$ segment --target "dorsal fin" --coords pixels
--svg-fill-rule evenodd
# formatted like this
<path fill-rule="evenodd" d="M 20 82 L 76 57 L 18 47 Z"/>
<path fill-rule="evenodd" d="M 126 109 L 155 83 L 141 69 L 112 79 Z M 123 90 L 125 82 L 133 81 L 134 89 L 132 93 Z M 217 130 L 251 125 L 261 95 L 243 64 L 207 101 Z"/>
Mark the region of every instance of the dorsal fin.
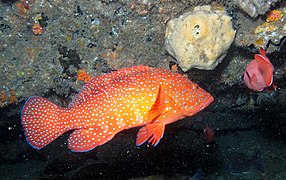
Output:
<path fill-rule="evenodd" d="M 103 74 L 91 79 L 90 81 L 85 84 L 82 90 L 83 91 L 90 89 L 93 89 L 98 87 L 102 87 L 114 81 L 123 77 L 133 75 L 131 74 L 136 74 L 152 70 L 149 68 L 151 67 L 140 65 L 138 66 L 134 66 L 127 68 L 123 68 L 119 70 L 109 73 Z"/>
<path fill-rule="evenodd" d="M 72 100 L 69 105 L 69 107 L 73 107 L 82 103 L 86 101 L 89 97 L 90 96 L 98 93 L 103 91 L 102 90 L 106 85 L 111 83 L 123 77 L 138 74 L 152 70 L 151 69 L 151 68 L 147 66 L 139 65 L 138 66 L 134 66 L 126 68 L 123 68 L 119 70 L 115 71 L 111 73 L 107 73 L 93 78 L 85 84 L 80 92 L 72 98 Z"/>
<path fill-rule="evenodd" d="M 159 86 L 158 94 L 155 102 L 152 106 L 150 110 L 148 112 L 148 117 L 147 115 L 148 120 L 152 120 L 152 121 L 154 120 L 163 113 L 165 101 L 165 96 L 162 90 L 162 88 L 163 87 Z"/>

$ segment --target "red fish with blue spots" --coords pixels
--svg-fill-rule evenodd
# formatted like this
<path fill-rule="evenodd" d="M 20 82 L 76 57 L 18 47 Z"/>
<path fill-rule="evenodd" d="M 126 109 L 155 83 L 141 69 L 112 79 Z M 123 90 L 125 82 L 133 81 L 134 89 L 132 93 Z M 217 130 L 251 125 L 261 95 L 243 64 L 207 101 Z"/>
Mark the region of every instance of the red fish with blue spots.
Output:
<path fill-rule="evenodd" d="M 62 108 L 41 97 L 34 96 L 29 98 L 23 107 L 21 114 L 22 123 L 27 141 L 36 149 L 40 149 L 53 141 L 67 131 L 74 130 L 70 135 L 68 139 L 68 145 L 69 149 L 78 152 L 88 151 L 109 141 L 120 131 L 138 126 L 142 126 L 137 135 L 136 141 L 136 145 L 139 146 L 147 141 L 152 145 L 157 145 L 163 136 L 165 129 L 165 125 L 172 123 L 188 116 L 192 116 L 207 107 L 214 99 L 210 94 L 182 75 L 168 70 L 143 66 L 134 66 L 129 68 L 125 68 L 111 73 L 98 76 L 92 79 L 84 86 L 82 91 L 74 97 L 72 101 L 67 108 Z"/>

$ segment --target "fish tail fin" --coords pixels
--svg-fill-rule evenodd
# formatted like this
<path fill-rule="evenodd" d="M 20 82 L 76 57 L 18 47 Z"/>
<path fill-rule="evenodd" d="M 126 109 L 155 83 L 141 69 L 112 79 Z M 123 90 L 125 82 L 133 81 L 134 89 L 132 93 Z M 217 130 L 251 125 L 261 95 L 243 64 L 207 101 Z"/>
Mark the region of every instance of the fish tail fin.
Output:
<path fill-rule="evenodd" d="M 66 131 L 69 130 L 64 127 L 61 118 L 62 108 L 61 108 L 44 98 L 39 97 L 35 96 L 31 96 L 26 102 L 22 109 L 21 114 L 21 120 L 24 130 L 26 138 L 30 145 L 37 149 L 40 149 L 50 143 Z"/>

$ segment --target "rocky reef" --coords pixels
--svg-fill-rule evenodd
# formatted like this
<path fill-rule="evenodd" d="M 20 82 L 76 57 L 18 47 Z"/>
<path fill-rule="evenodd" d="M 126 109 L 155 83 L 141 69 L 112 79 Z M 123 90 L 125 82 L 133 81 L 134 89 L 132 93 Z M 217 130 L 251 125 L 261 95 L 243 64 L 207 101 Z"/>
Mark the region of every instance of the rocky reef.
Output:
<path fill-rule="evenodd" d="M 174 6 L 171 1 L 140 1 L 136 2 L 126 1 L 96 1 L 91 5 L 87 2 L 56 2 L 50 3 L 46 2 L 22 1 L 17 2 L 9 1 L 1 1 L 0 30 L 1 74 L 0 78 L 2 89 L 9 89 L 14 92 L 13 102 L 18 103 L 33 95 L 41 95 L 52 94 L 71 98 L 82 86 L 84 82 L 77 78 L 79 73 L 83 71 L 90 75 L 94 76 L 124 67 L 139 64 L 169 68 L 169 63 L 175 60 L 166 53 L 165 46 L 165 29 L 171 25 L 174 19 L 182 14 L 193 11 L 195 6 L 210 3 L 206 1 L 181 1 Z M 258 16 L 257 20 L 253 19 L 243 13 L 239 10 L 235 10 L 236 4 L 230 1 L 217 1 L 210 5 L 212 11 L 217 13 L 217 18 L 230 16 L 236 33 L 233 46 L 243 47 L 249 56 L 242 58 L 251 60 L 252 56 L 248 52 L 253 52 L 261 47 L 267 48 L 267 53 L 278 51 L 283 44 L 285 33 L 285 4 L 277 2 L 283 17 L 270 23 L 266 21 L 267 15 Z M 228 23 L 220 28 L 226 30 L 222 37 L 218 37 L 215 43 L 211 44 L 211 39 L 197 41 L 197 46 L 204 46 L 210 49 L 205 51 L 202 59 L 213 59 L 206 62 L 203 69 L 212 69 L 221 61 L 232 38 L 234 32 L 230 25 L 230 18 L 226 18 Z M 5 90 L 2 99 L 2 106 L 9 105 L 7 98 L 10 92 Z M 187 56 L 203 55 L 201 51 L 196 51 Z M 212 48 L 219 49 L 216 53 L 211 53 Z M 275 3 L 271 2 L 271 7 L 275 8 Z M 225 47 L 220 49 L 214 47 L 221 47 L 223 43 Z M 235 69 L 236 63 L 230 63 Z M 222 77 L 230 77 L 228 73 Z M 229 42 L 223 42 L 224 37 Z M 210 10 L 204 12 L 211 14 Z M 231 79 L 239 79 L 234 78 L 231 74 Z M 167 49 L 171 50 L 168 44 Z M 236 77 L 241 76 L 237 73 Z"/>
<path fill-rule="evenodd" d="M 237 31 L 237 35 L 234 43 L 238 46 L 246 47 L 250 47 L 254 46 L 257 50 L 261 47 L 265 48 L 270 53 L 276 51 L 278 51 L 283 44 L 285 40 L 285 17 L 286 13 L 285 4 L 279 8 L 274 9 L 268 12 L 263 16 L 262 16 L 256 20 L 249 19 L 242 14 L 238 13 L 237 15 L 238 19 L 237 18 L 237 23 L 245 23 L 249 26 L 244 25 L 240 27 Z"/>
<path fill-rule="evenodd" d="M 263 15 L 268 11 L 269 11 L 272 5 L 275 5 L 273 4 L 279 0 L 235 0 L 234 2 L 238 4 L 240 8 L 241 9 L 250 16 L 254 18 L 258 16 L 259 15 Z"/>
<path fill-rule="evenodd" d="M 214 0 L 183 0 L 179 1 L 167 0 L 102 0 L 90 1 L 86 0 L 44 1 L 20 0 L 16 1 L 0 0 L 0 128 L 0 179 L 25 179 L 57 178 L 75 179 L 97 177 L 113 179 L 127 179 L 133 177 L 145 177 L 156 174 L 172 174 L 183 174 L 190 178 L 200 168 L 209 179 L 286 179 L 285 129 L 286 89 L 285 77 L 286 73 L 286 46 L 285 35 L 286 3 L 281 0 Z M 90 78 L 122 68 L 140 64 L 169 69 L 185 75 L 213 95 L 215 102 L 201 113 L 166 127 L 166 133 L 157 147 L 143 146 L 139 148 L 134 145 L 138 129 L 132 129 L 121 132 L 111 142 L 92 151 L 92 158 L 88 154 L 76 155 L 68 150 L 65 144 L 68 134 L 64 135 L 49 146 L 39 151 L 34 149 L 26 142 L 22 129 L 20 113 L 22 107 L 28 98 L 35 95 L 42 96 L 62 107 L 66 107 L 74 95 L 81 91 L 82 87 Z M 166 49 L 166 28 L 174 30 L 175 19 L 186 13 L 192 14 L 196 6 L 211 7 L 202 12 L 210 15 L 217 13 L 217 19 L 205 21 L 216 26 L 210 34 L 209 39 L 201 38 L 197 43 L 198 48 L 208 47 L 205 53 L 213 56 L 202 69 L 193 68 L 187 71 L 193 65 L 183 64 L 167 52 L 171 50 L 170 43 L 180 38 L 169 41 Z M 267 55 L 274 67 L 274 76 L 273 80 L 276 90 L 271 87 L 259 93 L 251 91 L 244 85 L 242 76 L 246 67 L 261 47 L 266 50 Z M 260 150 L 267 167 L 264 173 L 251 169 L 249 174 L 241 174 L 237 177 L 223 171 L 222 166 L 226 152 L 241 151 L 250 158 Z M 214 142 L 205 143 L 205 126 L 214 128 L 215 135 Z M 189 30 L 200 35 L 204 32 L 192 25 Z M 200 54 L 202 60 L 206 56 L 198 50 L 187 56 Z M 195 11 L 200 18 L 207 17 L 200 11 Z M 225 47 L 215 53 L 211 51 L 217 47 Z M 184 42 L 188 38 L 183 36 L 180 42 Z M 222 32 L 220 36 L 214 36 L 218 31 Z M 199 28 L 205 27 L 203 22 Z M 224 21 L 219 17 L 225 17 Z"/>

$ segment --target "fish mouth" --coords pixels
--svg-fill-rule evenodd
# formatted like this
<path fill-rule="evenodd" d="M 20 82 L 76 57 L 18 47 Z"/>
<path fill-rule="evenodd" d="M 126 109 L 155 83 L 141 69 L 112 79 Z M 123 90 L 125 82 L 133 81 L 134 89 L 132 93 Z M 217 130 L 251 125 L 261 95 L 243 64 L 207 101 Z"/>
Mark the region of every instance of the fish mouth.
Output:
<path fill-rule="evenodd" d="M 213 96 L 209 95 L 207 99 L 206 97 L 206 101 L 203 102 L 199 109 L 200 111 L 204 109 L 211 104 L 214 100 Z"/>

